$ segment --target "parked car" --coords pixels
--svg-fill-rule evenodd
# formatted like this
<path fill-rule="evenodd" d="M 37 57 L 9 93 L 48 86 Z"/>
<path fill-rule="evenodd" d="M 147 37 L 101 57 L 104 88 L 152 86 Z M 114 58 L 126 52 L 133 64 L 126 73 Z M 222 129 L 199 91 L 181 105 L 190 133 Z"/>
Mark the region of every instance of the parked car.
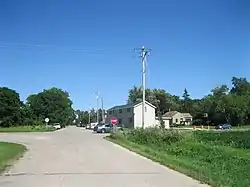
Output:
<path fill-rule="evenodd" d="M 102 124 L 98 126 L 97 127 L 96 132 L 99 133 L 110 133 L 112 128 L 112 125 L 108 124 Z"/>
<path fill-rule="evenodd" d="M 76 126 L 77 127 L 82 127 L 82 124 L 81 123 L 77 123 Z"/>
<path fill-rule="evenodd" d="M 219 130 L 230 129 L 233 127 L 229 124 L 227 123 L 225 124 L 220 124 L 215 127 L 215 129 Z"/>
<path fill-rule="evenodd" d="M 103 125 L 103 123 L 100 123 L 96 125 L 93 129 L 93 131 L 97 131 L 98 127 Z"/>
<path fill-rule="evenodd" d="M 58 123 L 54 123 L 53 127 L 56 129 L 61 129 L 61 125 Z"/>
<path fill-rule="evenodd" d="M 86 129 L 88 129 L 93 130 L 94 128 L 98 123 L 94 122 L 95 123 L 91 123 L 86 125 Z"/>

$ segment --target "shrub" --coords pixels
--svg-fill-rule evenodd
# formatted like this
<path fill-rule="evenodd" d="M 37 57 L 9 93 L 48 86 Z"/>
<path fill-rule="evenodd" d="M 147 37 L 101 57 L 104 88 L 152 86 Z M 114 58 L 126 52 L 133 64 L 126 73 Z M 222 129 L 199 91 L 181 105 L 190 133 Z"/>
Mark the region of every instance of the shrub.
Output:
<path fill-rule="evenodd" d="M 147 128 L 145 129 L 140 128 L 129 131 L 125 135 L 127 140 L 143 145 L 156 145 L 161 147 L 171 145 L 169 144 L 175 143 L 184 139 L 188 137 L 186 132 L 174 130 L 168 130 L 156 128 Z"/>

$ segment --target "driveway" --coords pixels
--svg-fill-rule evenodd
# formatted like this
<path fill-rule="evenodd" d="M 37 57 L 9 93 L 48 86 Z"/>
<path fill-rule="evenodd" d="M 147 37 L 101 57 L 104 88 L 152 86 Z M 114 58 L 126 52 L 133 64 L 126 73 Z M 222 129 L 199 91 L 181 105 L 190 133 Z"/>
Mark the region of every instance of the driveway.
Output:
<path fill-rule="evenodd" d="M 129 151 L 103 139 L 103 135 L 95 134 L 89 131 L 74 127 L 70 127 L 55 132 L 41 133 L 32 133 L 0 134 L 0 141 L 18 142 L 26 145 L 29 150 L 20 160 L 16 162 L 15 166 L 1 176 L 0 177 L 0 186 L 4 187 L 86 187 L 164 187 L 195 187 L 206 186 L 188 177 L 160 165 Z"/>

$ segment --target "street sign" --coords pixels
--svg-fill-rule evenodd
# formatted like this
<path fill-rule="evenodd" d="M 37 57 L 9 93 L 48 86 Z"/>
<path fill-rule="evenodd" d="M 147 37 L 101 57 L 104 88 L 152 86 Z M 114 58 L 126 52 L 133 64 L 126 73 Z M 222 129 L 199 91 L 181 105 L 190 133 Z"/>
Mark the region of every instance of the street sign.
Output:
<path fill-rule="evenodd" d="M 45 118 L 45 122 L 48 123 L 49 122 L 49 118 Z"/>
<path fill-rule="evenodd" d="M 116 125 L 118 121 L 116 117 L 112 117 L 111 119 L 111 123 L 112 125 Z"/>

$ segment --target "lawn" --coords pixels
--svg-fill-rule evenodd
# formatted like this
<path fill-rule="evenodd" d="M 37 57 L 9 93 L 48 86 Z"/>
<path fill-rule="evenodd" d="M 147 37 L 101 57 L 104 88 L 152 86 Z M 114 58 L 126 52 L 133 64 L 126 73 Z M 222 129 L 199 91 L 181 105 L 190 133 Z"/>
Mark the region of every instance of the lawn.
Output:
<path fill-rule="evenodd" d="M 39 126 L 14 126 L 12 127 L 4 128 L 0 128 L 0 133 L 1 133 L 5 132 L 3 133 L 9 132 L 7 133 L 16 132 L 48 132 L 57 130 L 53 127 Z"/>
<path fill-rule="evenodd" d="M 250 139 L 249 141 L 250 131 L 190 131 L 162 130 L 153 129 L 141 130 L 137 129 L 123 134 L 111 134 L 108 139 L 129 149 L 151 159 L 194 178 L 198 180 L 216 187 L 226 186 L 227 187 L 246 187 L 250 186 Z"/>
<path fill-rule="evenodd" d="M 26 149 L 25 146 L 19 144 L 3 142 L 0 142 L 0 172 L 3 172 L 7 167 L 11 165 L 12 162 L 20 157 L 24 153 Z"/>

